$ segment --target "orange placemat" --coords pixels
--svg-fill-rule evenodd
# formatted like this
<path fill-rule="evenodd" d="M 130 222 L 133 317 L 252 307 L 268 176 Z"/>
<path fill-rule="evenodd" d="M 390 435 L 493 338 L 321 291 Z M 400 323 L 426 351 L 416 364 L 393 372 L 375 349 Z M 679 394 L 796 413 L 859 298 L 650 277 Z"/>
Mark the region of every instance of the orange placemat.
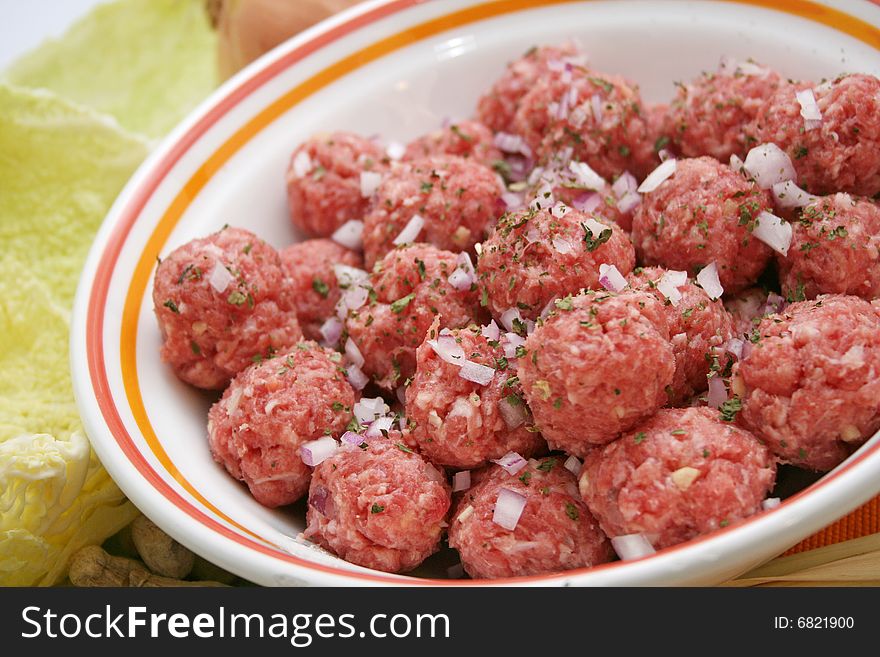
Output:
<path fill-rule="evenodd" d="M 799 543 L 784 553 L 786 556 L 880 532 L 880 495 L 839 520 Z"/>

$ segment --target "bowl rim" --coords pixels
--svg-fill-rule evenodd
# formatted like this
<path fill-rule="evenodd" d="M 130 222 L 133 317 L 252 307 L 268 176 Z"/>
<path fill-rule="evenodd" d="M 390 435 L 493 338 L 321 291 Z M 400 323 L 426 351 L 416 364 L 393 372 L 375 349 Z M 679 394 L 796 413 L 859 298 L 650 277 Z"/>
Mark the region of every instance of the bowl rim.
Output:
<path fill-rule="evenodd" d="M 123 246 L 144 207 L 174 166 L 225 114 L 279 74 L 328 45 L 385 18 L 430 2 L 423 0 L 375 0 L 354 6 L 299 34 L 233 76 L 183 120 L 139 168 L 115 202 L 101 226 L 89 254 L 77 291 L 71 329 L 71 367 L 77 404 L 94 447 L 107 470 L 131 500 L 176 539 L 224 567 L 256 581 L 273 581 L 274 572 L 254 552 L 271 557 L 295 572 L 308 571 L 306 582 L 345 584 L 397 584 L 447 586 L 480 586 L 506 584 L 532 584 L 589 583 L 592 575 L 625 568 L 630 581 L 650 580 L 664 564 L 682 568 L 682 555 L 695 553 L 721 540 L 724 553 L 752 546 L 756 541 L 777 542 L 783 550 L 791 541 L 779 542 L 777 525 L 799 521 L 814 532 L 829 521 L 809 512 L 817 490 L 826 491 L 824 507 L 851 510 L 880 491 L 880 441 L 876 437 L 824 478 L 785 500 L 779 507 L 637 561 L 612 563 L 551 574 L 495 580 L 439 580 L 366 571 L 361 572 L 307 560 L 284 551 L 282 546 L 267 546 L 267 541 L 239 526 L 251 539 L 229 528 L 186 499 L 157 473 L 134 443 L 119 414 L 107 376 L 103 339 L 110 282 Z M 372 52 L 373 59 L 441 32 L 484 18 L 545 6 L 572 3 L 584 0 L 465 0 L 463 7 L 417 24 L 409 21 L 393 49 Z M 793 13 L 847 33 L 880 50 L 880 28 L 825 3 L 805 0 L 720 0 Z M 137 319 L 147 288 L 143 275 L 144 288 L 137 294 L 135 316 L 123 314 L 121 333 L 136 344 Z M 182 476 L 166 456 L 165 470 L 178 482 Z M 222 513 L 196 491 L 195 498 L 222 517 Z M 157 226 L 153 226 L 147 245 L 157 238 Z M 372 60 L 361 61 L 342 76 Z M 148 277 L 154 258 L 149 257 Z M 133 292 L 129 286 L 126 305 Z"/>

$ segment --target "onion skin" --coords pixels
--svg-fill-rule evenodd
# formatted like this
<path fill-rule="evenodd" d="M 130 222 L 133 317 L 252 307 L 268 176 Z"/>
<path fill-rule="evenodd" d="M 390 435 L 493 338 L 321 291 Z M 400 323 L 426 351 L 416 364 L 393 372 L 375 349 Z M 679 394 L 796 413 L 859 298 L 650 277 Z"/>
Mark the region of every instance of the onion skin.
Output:
<path fill-rule="evenodd" d="M 326 18 L 355 4 L 359 0 L 206 0 L 206 8 L 218 33 L 218 69 L 221 79 L 226 79 L 248 64 L 287 39 Z"/>

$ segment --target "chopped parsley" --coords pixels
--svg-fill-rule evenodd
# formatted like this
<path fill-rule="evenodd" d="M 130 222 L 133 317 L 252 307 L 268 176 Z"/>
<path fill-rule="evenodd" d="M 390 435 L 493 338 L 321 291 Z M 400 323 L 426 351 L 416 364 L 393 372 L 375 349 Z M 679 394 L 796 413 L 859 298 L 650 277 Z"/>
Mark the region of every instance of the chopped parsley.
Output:
<path fill-rule="evenodd" d="M 384 506 L 377 503 L 373 503 L 371 507 L 371 514 L 376 514 L 381 513 L 385 510 Z"/>
<path fill-rule="evenodd" d="M 463 132 L 458 125 L 451 125 L 450 130 L 460 138 L 465 141 L 469 142 L 473 141 L 473 137 L 468 134 Z"/>
<path fill-rule="evenodd" d="M 413 301 L 415 297 L 415 293 L 411 293 L 391 303 L 390 307 L 392 312 L 396 314 L 400 313 Z"/>
<path fill-rule="evenodd" d="M 537 467 L 538 470 L 545 472 L 550 472 L 556 463 L 555 459 L 549 458 L 542 461 Z"/>
<path fill-rule="evenodd" d="M 401 451 L 407 453 L 413 453 L 413 451 L 412 450 L 402 443 L 396 443 L 395 446 Z"/>
<path fill-rule="evenodd" d="M 323 281 L 319 278 L 315 277 L 312 282 L 312 287 L 314 291 L 318 293 L 321 297 L 326 299 L 328 297 L 330 289 L 328 285 Z"/>
<path fill-rule="evenodd" d="M 634 438 L 634 443 L 638 445 L 642 443 L 646 438 L 646 433 L 644 432 L 637 432 Z"/>
<path fill-rule="evenodd" d="M 228 303 L 238 306 L 243 305 L 247 300 L 247 296 L 239 290 L 233 290 L 227 298 Z"/>
<path fill-rule="evenodd" d="M 180 311 L 178 307 L 175 302 L 169 299 L 164 302 L 163 306 L 167 307 L 170 311 L 176 314 L 180 314 Z"/>
<path fill-rule="evenodd" d="M 577 508 L 571 502 L 566 502 L 566 508 L 565 510 L 566 514 L 571 520 L 576 521 L 579 519 L 579 513 Z"/>
<path fill-rule="evenodd" d="M 722 404 L 719 409 L 722 421 L 727 422 L 733 422 L 735 419 L 737 414 L 742 408 L 742 401 L 736 395 Z"/>

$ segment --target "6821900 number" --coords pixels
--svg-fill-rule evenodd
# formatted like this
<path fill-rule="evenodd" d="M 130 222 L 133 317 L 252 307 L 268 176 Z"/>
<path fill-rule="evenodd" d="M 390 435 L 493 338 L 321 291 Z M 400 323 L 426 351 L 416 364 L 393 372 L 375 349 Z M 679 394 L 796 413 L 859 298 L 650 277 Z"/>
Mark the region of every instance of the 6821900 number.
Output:
<path fill-rule="evenodd" d="M 800 629 L 851 629 L 854 625 L 854 617 L 837 617 L 809 616 L 807 617 L 798 617 L 796 625 Z"/>

